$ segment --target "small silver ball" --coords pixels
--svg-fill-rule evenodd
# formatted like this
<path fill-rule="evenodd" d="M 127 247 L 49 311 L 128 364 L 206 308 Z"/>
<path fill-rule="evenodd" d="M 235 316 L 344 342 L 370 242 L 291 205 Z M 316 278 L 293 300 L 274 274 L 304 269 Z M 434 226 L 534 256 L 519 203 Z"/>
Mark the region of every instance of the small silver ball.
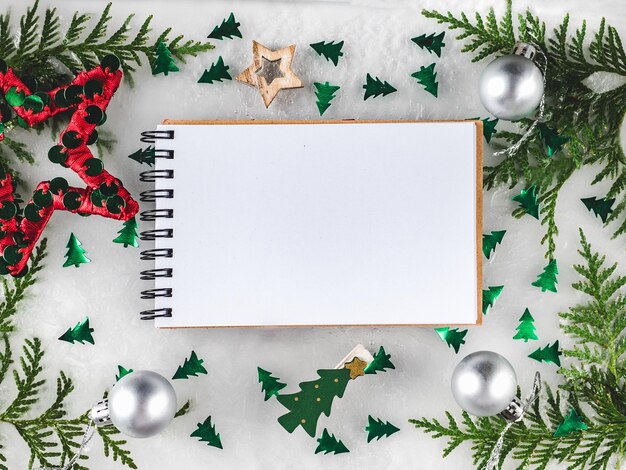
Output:
<path fill-rule="evenodd" d="M 111 421 L 123 434 L 138 438 L 146 438 L 159 433 L 171 422 L 176 412 L 177 402 L 175 391 L 169 381 L 157 373 L 150 371 L 141 370 L 132 372 L 119 380 L 114 386 L 108 396 L 108 406 Z"/>
<path fill-rule="evenodd" d="M 480 416 L 493 416 L 503 411 L 516 396 L 517 382 L 516 374 L 511 364 L 502 355 L 489 351 L 478 351 L 467 356 L 456 366 L 451 379 L 452 392 L 456 401 L 464 410 L 473 415 Z"/>
<path fill-rule="evenodd" d="M 479 93 L 482 104 L 491 114 L 500 119 L 512 121 L 519 120 L 532 114 L 538 107 L 544 92 L 543 76 L 541 71 L 533 61 L 520 55 L 506 55 L 497 58 L 487 65 L 480 78 Z"/>

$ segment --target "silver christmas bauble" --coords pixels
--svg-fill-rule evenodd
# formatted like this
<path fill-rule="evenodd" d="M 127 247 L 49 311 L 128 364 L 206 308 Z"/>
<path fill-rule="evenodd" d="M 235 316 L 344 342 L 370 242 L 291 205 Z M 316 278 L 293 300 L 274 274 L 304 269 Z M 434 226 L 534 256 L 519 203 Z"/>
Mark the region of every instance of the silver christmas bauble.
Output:
<path fill-rule="evenodd" d="M 530 59 L 522 55 L 512 54 L 499 57 L 492 61 L 484 70 L 480 78 L 479 93 L 482 104 L 491 114 L 500 119 L 512 121 L 519 120 L 532 114 L 538 108 L 544 92 L 543 74 L 537 65 Z"/>
<path fill-rule="evenodd" d="M 493 416 L 505 410 L 516 397 L 517 379 L 515 371 L 509 362 L 502 355 L 489 351 L 478 351 L 467 356 L 457 365 L 453 373 L 451 382 L 452 392 L 456 401 L 464 410 L 473 415 L 480 416 Z"/>
<path fill-rule="evenodd" d="M 108 396 L 108 410 L 111 422 L 123 433 L 136 438 L 145 438 L 157 434 L 171 422 L 176 412 L 177 402 L 175 391 L 167 379 L 155 372 L 143 370 L 133 372 L 121 378 L 114 386 Z"/>

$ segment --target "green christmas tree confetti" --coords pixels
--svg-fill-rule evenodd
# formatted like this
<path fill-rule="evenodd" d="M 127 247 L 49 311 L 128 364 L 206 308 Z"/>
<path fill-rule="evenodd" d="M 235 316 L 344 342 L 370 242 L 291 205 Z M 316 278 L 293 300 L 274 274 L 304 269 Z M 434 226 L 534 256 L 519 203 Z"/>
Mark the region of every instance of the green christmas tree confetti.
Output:
<path fill-rule="evenodd" d="M 556 259 L 551 259 L 544 269 L 542 273 L 538 275 L 538 279 L 532 283 L 532 287 L 533 286 L 541 288 L 541 292 L 550 291 L 556 293 L 557 291 L 556 284 L 558 283 L 557 278 L 558 271 Z"/>
<path fill-rule="evenodd" d="M 565 436 L 577 431 L 582 431 L 588 429 L 588 427 L 583 421 L 574 408 L 571 408 L 570 414 L 567 416 L 565 416 L 563 422 L 559 424 L 556 430 L 553 435 L 555 437 L 560 437 Z"/>
<path fill-rule="evenodd" d="M 123 244 L 125 248 L 129 246 L 135 247 L 139 247 L 137 230 L 138 226 L 135 217 L 131 218 L 123 223 L 123 227 L 118 233 L 119 235 L 112 241 L 115 243 Z"/>
<path fill-rule="evenodd" d="M 528 188 L 522 189 L 519 195 L 514 196 L 512 200 L 520 204 L 520 209 L 523 209 L 524 212 L 532 216 L 537 219 L 539 219 L 539 205 L 537 199 L 537 189 L 536 185 L 533 185 Z"/>
<path fill-rule="evenodd" d="M 290 411 L 278 418 L 278 422 L 290 433 L 300 426 L 313 438 L 315 434 L 318 420 L 322 413 L 329 417 L 331 410 L 332 402 L 335 397 L 342 398 L 351 376 L 351 371 L 345 368 L 327 370 L 323 369 L 316 371 L 320 378 L 314 381 L 300 383 L 300 392 L 292 394 L 277 395 L 277 400 Z"/>
<path fill-rule="evenodd" d="M 389 94 L 393 93 L 398 90 L 387 82 L 382 82 L 378 77 L 374 78 L 368 73 L 366 77 L 366 82 L 363 86 L 363 89 L 365 89 L 364 100 L 366 100 L 370 97 L 376 97 L 380 95 L 385 96 Z"/>
<path fill-rule="evenodd" d="M 501 231 L 492 231 L 491 234 L 483 234 L 482 246 L 482 250 L 485 257 L 489 260 L 491 253 L 495 251 L 497 245 L 501 243 L 506 233 L 506 229 Z"/>
<path fill-rule="evenodd" d="M 321 117 L 330 106 L 330 101 L 335 98 L 334 93 L 340 89 L 340 87 L 331 85 L 329 82 L 321 83 L 315 82 L 314 85 L 317 90 L 315 94 L 316 94 L 317 99 L 316 103 Z"/>
<path fill-rule="evenodd" d="M 278 396 L 280 390 L 286 387 L 286 384 L 279 382 L 278 378 L 272 376 L 271 372 L 269 372 L 257 366 L 258 376 L 258 380 L 262 385 L 262 391 L 265 392 L 265 401 L 269 400 L 273 396 Z"/>
<path fill-rule="evenodd" d="M 155 149 L 152 145 L 144 149 L 140 149 L 127 157 L 141 164 L 146 164 L 149 166 L 153 166 L 155 162 Z"/>
<path fill-rule="evenodd" d="M 489 143 L 494 134 L 497 132 L 496 127 L 499 121 L 498 118 L 491 119 L 487 118 L 481 119 L 479 117 L 475 117 L 468 120 L 481 120 L 483 123 L 483 135 L 487 143 Z"/>
<path fill-rule="evenodd" d="M 426 91 L 436 97 L 438 96 L 438 83 L 436 80 L 437 73 L 435 71 L 435 62 L 426 67 L 421 66 L 420 70 L 412 74 L 411 73 L 411 77 L 417 79 L 418 83 L 422 85 Z"/>
<path fill-rule="evenodd" d="M 559 341 L 557 340 L 554 344 L 550 345 L 548 344 L 543 348 L 539 348 L 530 354 L 528 357 L 534 359 L 539 362 L 553 363 L 558 366 L 561 365 L 559 356 L 563 355 L 559 348 Z"/>
<path fill-rule="evenodd" d="M 446 342 L 448 346 L 453 348 L 456 354 L 458 353 L 461 345 L 466 343 L 465 342 L 464 338 L 469 330 L 460 330 L 460 332 L 458 328 L 443 327 L 439 328 L 435 328 L 435 331 L 439 336 L 442 341 Z"/>
<path fill-rule="evenodd" d="M 539 139 L 543 144 L 545 152 L 548 157 L 552 157 L 556 153 L 561 150 L 566 143 L 570 140 L 569 137 L 560 136 L 555 129 L 549 127 L 543 123 L 539 123 L 537 127 L 539 131 Z"/>
<path fill-rule="evenodd" d="M 69 328 L 62 336 L 57 339 L 71 343 L 78 342 L 82 344 L 86 342 L 90 343 L 94 346 L 95 342 L 92 334 L 95 330 L 89 326 L 89 320 L 87 316 L 83 321 L 78 322 L 73 328 Z"/>
<path fill-rule="evenodd" d="M 525 343 L 529 340 L 539 340 L 535 332 L 536 328 L 534 325 L 534 319 L 531 314 L 527 307 L 519 320 L 522 323 L 516 328 L 517 332 L 513 338 L 514 339 L 523 339 Z"/>
<path fill-rule="evenodd" d="M 378 352 L 374 354 L 372 362 L 367 365 L 364 370 L 365 374 L 376 374 L 376 372 L 384 372 L 388 369 L 395 369 L 394 364 L 390 360 L 391 354 L 386 354 L 383 346 L 381 346 Z"/>
<path fill-rule="evenodd" d="M 63 266 L 64 267 L 75 266 L 77 269 L 81 264 L 88 263 L 92 261 L 85 256 L 86 251 L 81 247 L 82 245 L 81 243 L 72 232 L 66 246 L 68 250 L 65 256 L 67 258 Z"/>
<path fill-rule="evenodd" d="M 191 376 L 195 377 L 199 374 L 207 374 L 207 371 L 202 364 L 203 364 L 203 360 L 198 358 L 195 352 L 196 351 L 192 351 L 189 359 L 185 359 L 183 365 L 178 367 L 172 379 L 187 379 Z"/>
<path fill-rule="evenodd" d="M 338 65 L 339 57 L 343 56 L 343 52 L 341 50 L 344 44 L 344 40 L 337 43 L 333 41 L 328 43 L 322 41 L 317 43 L 310 44 L 310 47 L 314 49 L 317 54 L 326 58 L 326 60 L 330 61 L 336 66 Z"/>
<path fill-rule="evenodd" d="M 211 422 L 211 416 L 208 416 L 203 423 L 197 423 L 197 428 L 191 435 L 191 437 L 198 437 L 200 442 L 207 442 L 207 445 L 221 449 L 223 449 L 220 434 L 216 433 L 215 426 Z"/>
<path fill-rule="evenodd" d="M 349 452 L 349 451 L 346 447 L 341 440 L 337 440 L 334 435 L 330 434 L 325 428 L 321 437 L 317 439 L 318 445 L 315 451 L 315 455 L 323 451 L 325 455 L 329 453 L 337 454 Z"/>
<path fill-rule="evenodd" d="M 115 378 L 116 380 L 117 381 L 118 381 L 125 376 L 135 371 L 132 369 L 127 369 L 120 365 L 118 365 L 118 373 Z"/>
<path fill-rule="evenodd" d="M 486 289 L 482 291 L 482 311 L 483 315 L 486 315 L 488 309 L 493 307 L 495 300 L 499 297 L 503 290 L 504 286 L 491 286 Z"/>
<path fill-rule="evenodd" d="M 233 13 L 231 12 L 228 18 L 223 20 L 219 26 L 216 26 L 208 36 L 208 38 L 219 40 L 226 38 L 233 39 L 233 36 L 240 38 L 242 38 L 242 34 L 239 30 L 240 23 L 236 22 L 235 18 Z"/>
<path fill-rule="evenodd" d="M 171 72 L 175 72 L 179 71 L 175 61 L 170 51 L 167 47 L 163 41 L 159 41 L 155 50 L 155 56 L 152 65 L 152 74 L 155 75 L 162 73 L 167 76 Z"/>
<path fill-rule="evenodd" d="M 439 57 L 441 57 L 441 51 L 445 44 L 443 40 L 445 36 L 445 32 L 442 32 L 438 34 L 433 33 L 427 36 L 425 34 L 412 38 L 411 41 L 418 45 L 421 49 L 425 49 L 432 53 L 436 54 Z"/>
<path fill-rule="evenodd" d="M 615 202 L 615 198 L 602 198 L 590 197 L 588 198 L 582 198 L 581 200 L 588 210 L 593 212 L 596 217 L 600 217 L 603 223 L 606 223 L 609 215 L 613 211 L 612 207 Z"/>
<path fill-rule="evenodd" d="M 384 422 L 380 419 L 376 419 L 369 415 L 368 418 L 368 424 L 365 429 L 368 434 L 367 442 L 369 443 L 374 439 L 378 440 L 382 437 L 388 437 L 395 433 L 401 430 L 389 422 Z"/>
<path fill-rule="evenodd" d="M 228 71 L 230 67 L 224 64 L 223 60 L 221 56 L 219 56 L 217 61 L 210 66 L 209 70 L 205 70 L 202 75 L 198 81 L 198 83 L 205 83 L 212 84 L 216 81 L 222 82 L 222 80 L 232 80 L 232 78 Z"/>

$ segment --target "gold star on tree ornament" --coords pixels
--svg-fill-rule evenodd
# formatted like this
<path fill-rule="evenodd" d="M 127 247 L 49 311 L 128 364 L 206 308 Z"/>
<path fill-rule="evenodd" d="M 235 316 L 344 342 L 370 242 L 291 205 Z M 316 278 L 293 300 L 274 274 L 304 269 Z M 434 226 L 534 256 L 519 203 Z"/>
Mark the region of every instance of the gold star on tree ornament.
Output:
<path fill-rule="evenodd" d="M 357 357 L 353 357 L 355 358 L 351 362 L 346 363 L 344 367 L 350 371 L 350 378 L 355 379 L 360 376 L 365 376 L 365 369 L 368 363 L 364 361 Z"/>
<path fill-rule="evenodd" d="M 295 44 L 279 50 L 273 51 L 264 46 L 256 41 L 252 42 L 253 59 L 252 64 L 237 76 L 236 80 L 246 83 L 257 88 L 267 109 L 280 90 L 284 89 L 301 88 L 303 87 L 301 80 L 297 77 L 292 69 L 292 63 L 295 50 Z M 280 61 L 279 70 L 282 75 L 274 78 L 268 83 L 266 77 L 258 73 L 263 67 L 263 58 L 270 62 Z"/>

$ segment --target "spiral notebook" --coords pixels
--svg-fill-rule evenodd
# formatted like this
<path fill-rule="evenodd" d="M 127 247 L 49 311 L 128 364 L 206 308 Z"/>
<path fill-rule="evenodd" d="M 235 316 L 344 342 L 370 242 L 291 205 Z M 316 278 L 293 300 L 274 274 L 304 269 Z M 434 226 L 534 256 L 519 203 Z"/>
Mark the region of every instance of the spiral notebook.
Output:
<path fill-rule="evenodd" d="M 148 187 L 141 195 L 142 258 L 150 265 L 140 275 L 146 287 L 141 294 L 147 304 L 141 318 L 154 319 L 160 328 L 367 325 L 472 325 L 481 323 L 482 122 L 478 121 L 415 122 L 409 121 L 166 121 L 155 130 L 143 133 L 142 141 L 154 144 L 155 167 L 141 174 L 141 179 Z"/>

